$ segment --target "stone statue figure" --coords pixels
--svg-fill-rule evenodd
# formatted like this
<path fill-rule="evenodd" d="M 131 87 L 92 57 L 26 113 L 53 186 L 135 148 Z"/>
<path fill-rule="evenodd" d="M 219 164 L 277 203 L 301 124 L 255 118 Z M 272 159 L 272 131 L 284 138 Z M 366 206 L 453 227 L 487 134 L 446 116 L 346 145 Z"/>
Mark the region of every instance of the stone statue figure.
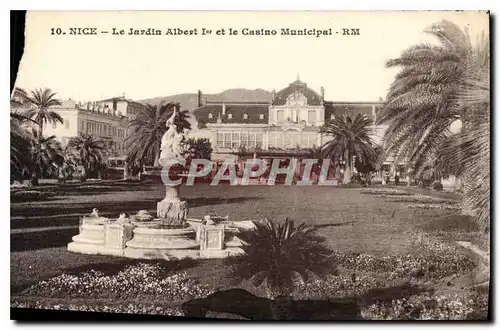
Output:
<path fill-rule="evenodd" d="M 174 124 L 174 121 L 177 114 L 177 108 L 175 108 L 173 113 L 171 117 L 166 121 L 166 125 L 168 128 L 167 132 L 163 136 L 161 142 L 161 150 L 159 160 L 160 166 L 166 166 L 169 164 L 175 163 L 180 160 L 184 159 L 183 155 L 184 153 L 183 142 L 184 138 L 183 134 L 177 133 L 177 125 Z"/>

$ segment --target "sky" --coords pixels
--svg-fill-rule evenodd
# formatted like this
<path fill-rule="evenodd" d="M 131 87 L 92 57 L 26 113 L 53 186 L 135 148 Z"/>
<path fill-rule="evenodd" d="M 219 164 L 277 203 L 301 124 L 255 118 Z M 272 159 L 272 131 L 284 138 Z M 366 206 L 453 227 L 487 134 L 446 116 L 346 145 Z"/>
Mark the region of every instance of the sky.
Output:
<path fill-rule="evenodd" d="M 231 88 L 279 90 L 285 87 L 299 75 L 301 80 L 317 91 L 324 86 L 326 99 L 334 101 L 376 101 L 385 95 L 398 70 L 385 68 L 386 60 L 398 57 L 409 46 L 422 43 L 436 43 L 435 39 L 422 31 L 431 24 L 446 19 L 468 28 L 473 38 L 482 31 L 488 32 L 487 14 L 475 12 L 233 12 L 147 12 L 57 12 L 46 11 L 42 12 L 28 12 L 25 35 L 26 45 L 15 86 L 28 89 L 50 87 L 59 98 L 83 101 L 96 100 L 123 95 L 134 100 L 185 93 L 196 93 L 199 88 L 204 93 L 218 93 Z M 100 30 L 124 29 L 126 34 L 130 28 L 141 29 L 153 28 L 165 31 L 169 28 L 194 29 L 212 29 L 212 35 L 154 36 L 137 36 L 104 34 L 92 35 L 69 35 L 69 28 L 90 27 Z M 335 32 L 347 28 L 358 28 L 361 35 L 305 36 L 280 36 L 280 28 L 301 29 L 331 29 Z M 257 29 L 276 29 L 279 33 L 274 36 L 242 36 L 242 28 Z M 67 35 L 51 35 L 51 29 L 61 28 Z M 228 35 L 228 28 L 240 31 L 240 35 Z M 216 31 L 225 28 L 226 35 L 216 35 Z"/>

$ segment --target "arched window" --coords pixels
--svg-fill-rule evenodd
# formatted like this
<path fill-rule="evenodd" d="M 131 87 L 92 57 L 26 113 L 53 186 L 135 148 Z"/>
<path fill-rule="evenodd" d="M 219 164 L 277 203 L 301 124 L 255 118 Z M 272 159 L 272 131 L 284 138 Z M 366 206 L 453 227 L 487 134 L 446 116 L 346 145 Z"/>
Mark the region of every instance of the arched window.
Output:
<path fill-rule="evenodd" d="M 248 114 L 245 113 L 243 117 L 244 119 L 248 119 Z"/>
<path fill-rule="evenodd" d="M 212 119 L 213 117 L 212 113 L 209 113 L 208 116 L 209 119 Z"/>
<path fill-rule="evenodd" d="M 259 117 L 261 120 L 264 119 L 264 114 L 260 114 Z"/>
<path fill-rule="evenodd" d="M 232 114 L 228 114 L 228 119 L 232 119 Z"/>

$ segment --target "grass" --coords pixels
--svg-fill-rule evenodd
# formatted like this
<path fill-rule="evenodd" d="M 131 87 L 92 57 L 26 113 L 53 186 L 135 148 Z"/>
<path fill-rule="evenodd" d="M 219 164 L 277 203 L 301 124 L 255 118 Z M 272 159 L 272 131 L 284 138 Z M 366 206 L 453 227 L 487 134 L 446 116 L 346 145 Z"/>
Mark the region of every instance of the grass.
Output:
<path fill-rule="evenodd" d="M 181 188 L 181 198 L 186 200 L 190 208 L 188 217 L 199 217 L 211 213 L 216 213 L 222 216 L 229 215 L 231 220 L 256 220 L 265 217 L 282 222 L 288 216 L 297 223 L 306 222 L 315 226 L 327 239 L 327 245 L 340 253 L 371 255 L 375 257 L 398 255 L 418 255 L 423 248 L 415 245 L 411 238 L 416 231 L 430 232 L 450 240 L 460 237 L 476 237 L 474 228 L 469 218 L 459 216 L 456 211 L 427 209 L 409 209 L 405 201 L 390 201 L 376 195 L 360 194 L 363 189 L 313 186 L 309 187 L 289 186 L 240 186 L 199 184 Z M 11 291 L 14 296 L 34 283 L 65 273 L 78 273 L 92 269 L 107 272 L 116 272 L 138 261 L 110 256 L 83 255 L 66 252 L 66 246 L 78 232 L 79 218 L 97 207 L 102 215 L 113 218 L 122 213 L 133 214 L 140 210 L 149 210 L 153 215 L 156 211 L 156 203 L 164 197 L 164 187 L 158 183 L 125 183 L 115 182 L 55 185 L 45 186 L 36 189 L 55 192 L 54 196 L 40 202 L 11 203 Z M 190 263 L 175 264 L 162 262 L 167 269 L 185 271 L 192 277 L 216 290 L 233 286 L 228 270 L 220 260 L 202 260 Z M 434 197 L 457 199 L 454 195 L 440 193 Z M 242 283 L 240 287 L 246 288 L 248 284 Z M 423 193 L 419 190 L 410 193 Z"/>

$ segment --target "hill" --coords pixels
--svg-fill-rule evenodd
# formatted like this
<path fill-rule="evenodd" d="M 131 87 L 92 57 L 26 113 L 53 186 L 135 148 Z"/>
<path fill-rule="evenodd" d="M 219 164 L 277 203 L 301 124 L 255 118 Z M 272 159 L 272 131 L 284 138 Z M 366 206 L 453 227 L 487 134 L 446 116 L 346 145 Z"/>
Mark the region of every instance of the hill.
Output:
<path fill-rule="evenodd" d="M 203 101 L 245 101 L 271 101 L 271 92 L 261 89 L 250 90 L 248 89 L 238 88 L 240 89 L 229 89 L 217 94 L 202 94 Z M 197 93 L 184 93 L 175 95 L 151 98 L 149 99 L 139 100 L 139 102 L 145 103 L 156 104 L 172 102 L 179 102 L 182 109 L 192 110 L 198 107 L 198 97 Z"/>

